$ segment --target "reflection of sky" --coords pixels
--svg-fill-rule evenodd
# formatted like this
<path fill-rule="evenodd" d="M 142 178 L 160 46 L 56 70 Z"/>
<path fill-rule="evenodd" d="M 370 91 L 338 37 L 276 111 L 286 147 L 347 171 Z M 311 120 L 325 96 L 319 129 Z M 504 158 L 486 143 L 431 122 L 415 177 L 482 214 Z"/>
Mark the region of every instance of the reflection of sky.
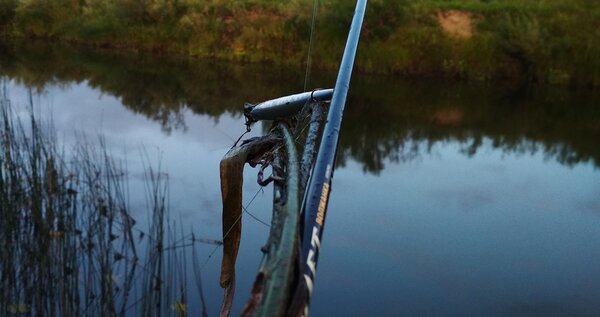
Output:
<path fill-rule="evenodd" d="M 600 172 L 587 164 L 565 167 L 551 160 L 544 160 L 543 154 L 505 154 L 486 143 L 470 158 L 461 152 L 462 145 L 452 141 L 434 144 L 430 153 L 423 153 L 418 160 L 400 163 L 386 162 L 385 169 L 378 175 L 364 174 L 360 164 L 351 160 L 335 173 L 330 206 L 312 309 L 312 316 L 479 315 L 600 315 L 600 309 L 600 202 Z M 132 206 L 144 206 L 140 152 L 144 148 L 154 167 L 159 157 L 170 181 L 170 203 L 174 218 L 202 238 L 219 239 L 221 232 L 220 217 L 221 211 L 218 163 L 233 141 L 244 131 L 243 120 L 225 114 L 217 119 L 184 112 L 187 131 L 174 130 L 169 136 L 163 132 L 159 123 L 129 111 L 115 98 L 89 89 L 84 82 L 66 88 L 50 87 L 40 100 L 40 112 L 51 111 L 60 139 L 74 143 L 74 131 L 84 131 L 93 142 L 99 133 L 105 136 L 110 150 L 115 156 L 127 159 L 132 188 L 130 192 Z M 246 299 L 259 262 L 259 248 L 266 239 L 269 229 L 245 216 L 238 268 L 237 311 Z M 204 285 L 211 316 L 218 310 L 221 293 L 218 283 L 219 256 L 215 256 L 204 268 Z M 268 188 L 249 209 L 261 219 L 270 220 L 270 191 Z M 255 170 L 247 169 L 244 196 L 247 202 L 256 193 Z M 26 90 L 13 84 L 9 89 L 14 103 L 26 104 Z M 204 246 L 200 251 L 203 264 L 214 246 Z M 256 126 L 253 135 L 263 130 Z"/>
<path fill-rule="evenodd" d="M 544 161 L 542 154 L 513 156 L 493 151 L 489 145 L 470 159 L 460 153 L 456 143 L 437 143 L 432 156 L 425 156 L 421 161 L 398 164 L 388 163 L 382 176 L 365 175 L 355 162 L 336 172 L 327 226 L 324 240 L 313 306 L 317 316 L 334 314 L 347 315 L 497 315 L 544 316 L 549 314 L 570 315 L 596 315 L 600 313 L 600 224 L 600 209 L 595 214 L 581 205 L 593 207 L 600 191 L 600 174 L 590 165 L 578 165 L 570 169 L 552 161 Z M 331 305 L 331 296 L 336 297 L 335 306 Z"/>

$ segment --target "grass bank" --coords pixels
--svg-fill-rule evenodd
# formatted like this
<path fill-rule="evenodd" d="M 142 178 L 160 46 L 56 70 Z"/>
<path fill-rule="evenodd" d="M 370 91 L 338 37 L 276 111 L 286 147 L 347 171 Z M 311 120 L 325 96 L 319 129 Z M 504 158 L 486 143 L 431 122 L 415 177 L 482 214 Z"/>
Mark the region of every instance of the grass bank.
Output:
<path fill-rule="evenodd" d="M 457 78 L 471 80 L 508 80 L 526 82 L 594 86 L 600 86 L 600 3 L 586 0 L 542 0 L 536 1 L 502 0 L 370 0 L 356 68 L 364 72 Z M 6 37 L 45 38 L 124 50 L 142 50 L 162 53 L 256 62 L 286 63 L 299 65 L 305 63 L 312 16 L 312 0 L 299 0 L 283 2 L 266 0 L 235 1 L 231 0 L 187 1 L 163 0 L 53 0 L 5 0 L 0 3 L 0 32 Z M 319 1 L 313 61 L 317 67 L 334 69 L 338 66 L 353 8 L 353 1 L 331 0 Z"/>

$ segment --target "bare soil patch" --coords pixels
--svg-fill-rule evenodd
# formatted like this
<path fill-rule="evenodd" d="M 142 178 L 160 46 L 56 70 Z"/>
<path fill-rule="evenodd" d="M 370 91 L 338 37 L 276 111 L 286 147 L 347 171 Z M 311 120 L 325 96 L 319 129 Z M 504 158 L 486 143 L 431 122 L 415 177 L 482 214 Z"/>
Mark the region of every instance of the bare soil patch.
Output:
<path fill-rule="evenodd" d="M 442 109 L 434 113 L 431 118 L 431 123 L 436 125 L 443 126 L 460 126 L 463 122 L 464 117 L 464 113 L 460 110 L 456 109 Z"/>
<path fill-rule="evenodd" d="M 468 39 L 473 36 L 472 17 L 471 13 L 466 11 L 456 10 L 451 9 L 449 10 L 437 10 L 437 19 L 443 31 L 448 34 L 455 37 L 459 38 Z"/>

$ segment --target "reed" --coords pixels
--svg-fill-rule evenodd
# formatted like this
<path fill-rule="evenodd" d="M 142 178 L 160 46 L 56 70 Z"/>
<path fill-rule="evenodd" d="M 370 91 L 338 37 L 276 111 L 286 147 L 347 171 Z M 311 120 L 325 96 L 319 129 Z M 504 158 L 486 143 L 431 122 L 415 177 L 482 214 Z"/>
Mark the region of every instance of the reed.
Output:
<path fill-rule="evenodd" d="M 195 244 L 198 240 L 175 227 L 168 214 L 168 176 L 159 168 L 152 168 L 148 162 L 145 172 L 149 228 L 144 228 L 137 225 L 128 201 L 128 175 L 125 163 L 112 158 L 102 137 L 96 144 L 83 137 L 67 151 L 57 140 L 51 121 L 42 121 L 36 113 L 31 91 L 25 118 L 9 100 L 6 85 L 2 85 L 0 96 L 0 259 L 0 315 L 69 316 L 153 316 L 186 315 L 187 291 L 188 257 L 196 257 Z"/>

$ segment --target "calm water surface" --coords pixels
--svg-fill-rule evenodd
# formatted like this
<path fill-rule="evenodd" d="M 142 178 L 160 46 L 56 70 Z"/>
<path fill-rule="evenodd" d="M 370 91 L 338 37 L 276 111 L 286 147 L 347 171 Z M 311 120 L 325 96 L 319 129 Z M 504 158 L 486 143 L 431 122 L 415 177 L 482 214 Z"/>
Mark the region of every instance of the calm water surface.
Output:
<path fill-rule="evenodd" d="M 311 316 L 600 316 L 600 94 L 587 91 L 572 92 L 556 88 L 520 89 L 393 79 L 355 75 L 347 108 L 313 302 Z M 243 102 L 254 102 L 302 91 L 303 70 L 197 61 L 165 60 L 104 54 L 74 48 L 20 45 L 0 48 L 0 75 L 14 105 L 26 105 L 31 92 L 39 113 L 52 118 L 59 138 L 68 144 L 76 141 L 83 132 L 92 139 L 102 133 L 113 155 L 127 160 L 131 177 L 130 203 L 142 209 L 143 199 L 140 151 L 145 151 L 152 160 L 161 161 L 162 169 L 169 173 L 171 216 L 201 238 L 221 239 L 221 211 L 218 162 L 244 129 L 241 113 Z M 266 241 L 268 227 L 245 216 L 239 261 L 236 312 L 243 306 L 260 262 L 260 246 Z M 210 259 L 214 245 L 201 246 L 203 286 L 210 316 L 217 314 L 222 294 L 218 281 L 221 249 Z M 258 192 L 249 209 L 259 219 L 270 221 L 270 187 L 261 192 L 254 180 L 257 171 L 247 168 L 244 192 L 246 203 Z M 333 87 L 335 74 L 324 74 L 312 77 L 314 87 Z M 191 294 L 190 314 L 198 313 L 200 304 Z M 253 128 L 253 135 L 260 135 L 264 128 L 259 125 Z"/>

